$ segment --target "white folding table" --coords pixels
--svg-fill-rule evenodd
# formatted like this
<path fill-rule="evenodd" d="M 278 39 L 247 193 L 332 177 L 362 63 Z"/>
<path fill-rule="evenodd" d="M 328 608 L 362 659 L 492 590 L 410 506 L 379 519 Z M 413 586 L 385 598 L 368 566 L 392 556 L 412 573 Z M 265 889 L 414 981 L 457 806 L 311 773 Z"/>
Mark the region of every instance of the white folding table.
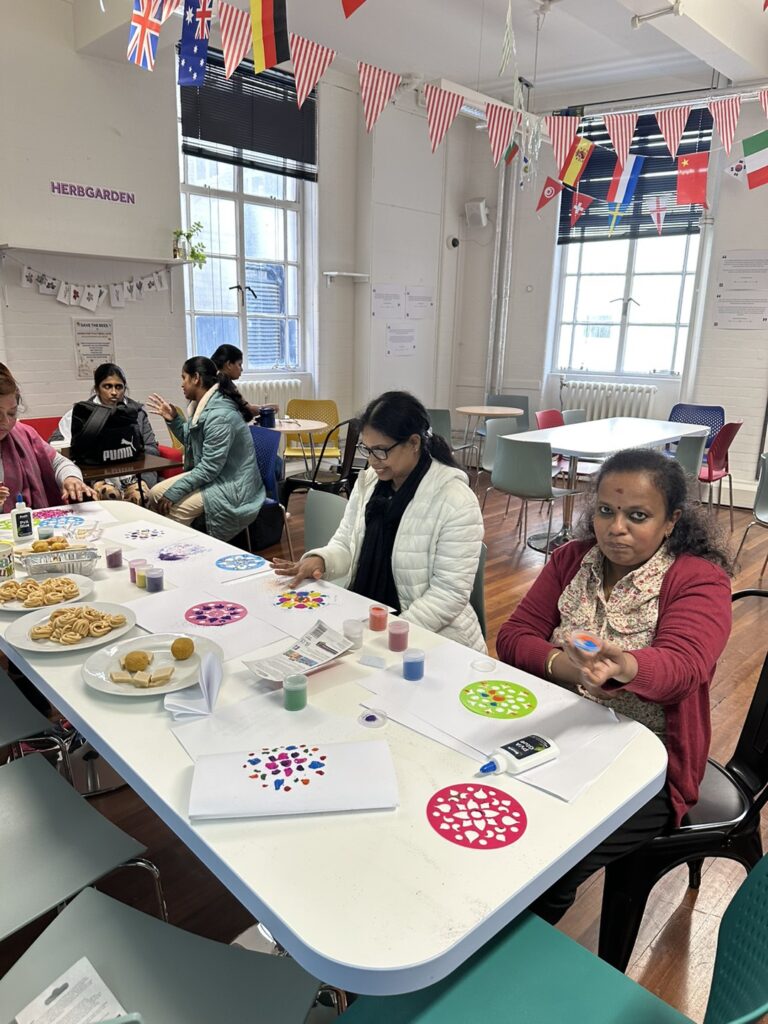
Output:
<path fill-rule="evenodd" d="M 569 488 L 575 490 L 579 460 L 602 460 L 619 451 L 629 448 L 655 448 L 677 441 L 684 436 L 702 436 L 708 432 L 704 426 L 667 421 L 625 417 L 609 418 L 507 435 L 520 442 L 536 441 L 550 443 L 553 453 L 569 458 Z M 563 524 L 560 530 L 550 541 L 550 550 L 572 539 L 573 496 L 564 499 Z M 528 539 L 528 546 L 543 552 L 546 545 L 546 534 L 536 534 Z"/>
<path fill-rule="evenodd" d="M 659 791 L 666 775 L 666 749 L 652 733 L 643 729 L 613 764 L 587 791 L 569 804 L 510 777 L 498 777 L 493 783 L 520 801 L 529 820 L 524 836 L 512 845 L 493 851 L 466 849 L 444 840 L 428 824 L 425 811 L 430 797 L 443 786 L 472 781 L 478 765 L 455 751 L 391 721 L 382 729 L 370 732 L 354 722 L 368 693 L 357 682 L 369 670 L 358 664 L 359 653 L 352 653 L 310 679 L 310 703 L 350 720 L 362 738 L 386 739 L 399 777 L 400 805 L 396 811 L 190 823 L 187 810 L 193 765 L 172 732 L 162 697 L 130 700 L 89 690 L 80 676 L 84 653 L 41 654 L 18 652 L 0 637 L 0 646 L 162 819 L 304 968 L 324 981 L 361 994 L 393 994 L 418 989 L 445 977 L 531 904 L 533 900 Z M 220 709 L 253 695 L 261 686 L 238 660 L 228 660 L 218 704 Z M 96 570 L 93 600 L 128 601 L 138 593 L 128 580 L 128 570 Z M 136 506 L 114 502 L 109 507 L 120 519 L 159 522 L 159 517 Z M 412 625 L 411 642 L 428 650 L 446 641 Z M 386 654 L 386 636 L 366 633 L 368 653 Z M 258 576 L 224 586 L 234 601 L 239 588 L 258 587 Z M 286 740 L 312 741 L 312 737 L 292 737 L 291 714 L 286 712 Z M 11 618 L 0 615 L 0 633 Z"/>

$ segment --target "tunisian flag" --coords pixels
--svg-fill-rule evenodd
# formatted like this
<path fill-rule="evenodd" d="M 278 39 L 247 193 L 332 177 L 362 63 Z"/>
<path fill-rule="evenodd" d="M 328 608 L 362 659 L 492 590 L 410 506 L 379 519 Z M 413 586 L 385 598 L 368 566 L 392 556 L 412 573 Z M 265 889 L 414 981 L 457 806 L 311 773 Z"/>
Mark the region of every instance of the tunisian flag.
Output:
<path fill-rule="evenodd" d="M 701 153 L 678 157 L 677 162 L 678 168 L 677 205 L 699 204 L 707 208 L 707 185 L 709 152 Z"/>
<path fill-rule="evenodd" d="M 358 8 L 362 6 L 365 0 L 342 0 L 342 4 L 344 12 L 346 18 L 349 18 Z"/>

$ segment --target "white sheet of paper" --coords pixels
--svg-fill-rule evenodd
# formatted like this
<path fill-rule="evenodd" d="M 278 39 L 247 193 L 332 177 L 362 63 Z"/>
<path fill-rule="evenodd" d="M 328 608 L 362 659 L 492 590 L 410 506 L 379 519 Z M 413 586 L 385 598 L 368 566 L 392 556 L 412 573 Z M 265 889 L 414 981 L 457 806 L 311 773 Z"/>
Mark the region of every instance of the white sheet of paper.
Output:
<path fill-rule="evenodd" d="M 234 594 L 232 587 L 226 587 L 226 594 L 191 588 L 168 590 L 140 597 L 126 604 L 135 611 L 140 626 L 152 633 L 173 632 L 212 639 L 222 646 L 227 660 L 255 652 L 269 644 L 286 638 L 286 634 L 261 619 L 247 593 Z M 193 609 L 198 609 L 200 614 L 196 621 L 185 617 Z M 224 620 L 222 624 L 202 625 L 203 617 L 212 622 Z M 230 605 L 238 605 L 236 609 L 226 610 Z M 223 606 L 217 609 L 209 606 L 216 605 Z M 207 611 L 199 606 L 208 606 Z"/>
<path fill-rule="evenodd" d="M 309 703 L 301 711 L 286 711 L 283 706 L 282 688 L 266 690 L 237 703 L 217 710 L 210 717 L 172 727 L 172 731 L 192 760 L 208 755 L 244 749 L 257 738 L 262 745 L 274 745 L 287 735 L 300 733 L 302 737 L 312 736 L 317 742 L 339 742 L 359 739 L 363 729 L 355 720 L 323 711 Z M 309 686 L 311 693 L 312 683 L 310 679 Z"/>
<path fill-rule="evenodd" d="M 165 695 L 164 706 L 176 721 L 183 721 L 211 714 L 215 706 L 223 676 L 223 667 L 218 656 L 209 651 L 202 659 L 199 681 L 191 687 Z"/>
<path fill-rule="evenodd" d="M 305 581 L 296 589 L 300 591 L 316 591 L 322 595 L 323 605 L 312 608 L 289 608 L 276 606 L 275 601 L 290 590 L 285 577 L 278 577 L 273 573 L 266 573 L 226 587 L 226 594 L 233 600 L 240 600 L 236 593 L 246 592 L 253 603 L 254 612 L 258 617 L 297 639 L 321 619 L 334 630 L 343 632 L 343 622 L 348 619 L 367 620 L 372 601 L 325 581 Z"/>
<path fill-rule="evenodd" d="M 69 969 L 48 985 L 42 993 L 15 1016 L 15 1024 L 93 1024 L 124 1015 L 126 1011 L 108 988 L 88 959 L 83 956 Z"/>
<path fill-rule="evenodd" d="M 235 818 L 353 811 L 395 808 L 398 804 L 397 778 L 388 744 L 383 740 L 330 744 L 314 742 L 298 743 L 289 739 L 286 745 L 256 745 L 243 752 L 204 756 L 195 763 L 188 813 L 191 819 Z"/>

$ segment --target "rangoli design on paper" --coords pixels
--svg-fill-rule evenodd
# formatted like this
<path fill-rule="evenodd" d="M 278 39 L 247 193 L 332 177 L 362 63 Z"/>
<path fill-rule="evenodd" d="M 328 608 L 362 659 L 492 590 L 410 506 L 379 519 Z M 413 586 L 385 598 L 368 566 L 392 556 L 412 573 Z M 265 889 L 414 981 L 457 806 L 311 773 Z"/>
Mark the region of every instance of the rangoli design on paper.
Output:
<path fill-rule="evenodd" d="M 506 793 L 493 787 L 478 784 L 459 784 L 445 788 L 435 793 L 428 803 L 426 811 L 429 823 L 438 834 L 454 844 L 468 848 L 491 850 L 508 846 L 521 838 L 527 827 L 526 813 L 519 802 Z"/>
<path fill-rule="evenodd" d="M 73 517 L 75 513 L 60 509 L 51 508 L 47 509 L 39 509 L 34 512 L 34 518 L 39 521 L 47 521 L 53 519 L 57 520 L 67 517 Z M 85 521 L 82 517 L 78 517 L 81 523 Z"/>
<path fill-rule="evenodd" d="M 198 604 L 189 608 L 185 614 L 185 620 L 196 626 L 215 627 L 225 626 L 238 621 L 246 617 L 248 613 L 247 609 L 242 605 L 226 601 L 212 601 Z"/>
<path fill-rule="evenodd" d="M 248 553 L 224 556 L 216 560 L 215 564 L 217 568 L 228 571 L 241 571 L 261 568 L 266 564 L 266 560 L 259 556 Z"/>
<path fill-rule="evenodd" d="M 279 595 L 274 602 L 274 606 L 289 610 L 314 610 L 323 607 L 329 603 L 329 596 L 321 591 L 313 590 L 289 590 Z"/>
<path fill-rule="evenodd" d="M 459 698 L 463 706 L 469 711 L 488 718 L 505 720 L 525 717 L 535 710 L 538 702 L 532 692 L 523 686 L 503 680 L 485 680 L 470 684 L 460 691 Z"/>
<path fill-rule="evenodd" d="M 137 527 L 127 531 L 124 535 L 127 540 L 146 540 L 155 539 L 164 536 L 166 532 L 164 529 L 157 527 Z"/>
<path fill-rule="evenodd" d="M 308 786 L 314 778 L 324 776 L 327 768 L 327 755 L 321 752 L 320 747 L 298 744 L 292 745 L 261 748 L 259 752 L 248 753 L 246 764 L 242 764 L 249 778 L 261 783 L 261 788 L 287 793 L 301 786 Z"/>
<path fill-rule="evenodd" d="M 165 561 L 182 561 L 200 554 L 204 553 L 210 549 L 203 545 L 187 542 L 178 542 L 163 547 L 159 550 L 158 555 L 159 559 Z"/>

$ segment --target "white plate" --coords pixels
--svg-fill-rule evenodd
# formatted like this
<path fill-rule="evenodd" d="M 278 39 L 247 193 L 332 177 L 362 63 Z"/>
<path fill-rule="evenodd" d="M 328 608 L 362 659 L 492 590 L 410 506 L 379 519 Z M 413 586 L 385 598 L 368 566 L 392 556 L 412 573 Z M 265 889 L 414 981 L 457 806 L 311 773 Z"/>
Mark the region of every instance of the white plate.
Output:
<path fill-rule="evenodd" d="M 93 592 L 95 584 L 91 578 L 73 573 L 65 576 L 70 579 L 78 586 L 79 595 L 54 605 L 45 606 L 49 612 L 55 608 L 65 604 L 69 604 L 81 601 L 86 598 Z M 16 614 L 23 613 L 28 613 L 32 610 L 42 612 L 45 608 L 35 609 L 30 609 L 24 606 L 23 602 L 17 601 L 0 603 L 0 612 L 8 612 Z M 48 573 L 40 576 L 15 578 L 17 582 L 24 582 L 28 579 L 32 579 L 41 584 L 49 579 L 60 580 L 65 577 L 58 573 Z"/>
<path fill-rule="evenodd" d="M 201 656 L 209 652 L 214 653 L 224 660 L 222 648 L 214 642 L 203 638 L 194 637 L 195 653 L 186 661 L 175 661 L 170 653 L 170 647 L 173 641 L 184 634 L 176 633 L 166 633 L 134 638 L 106 647 L 90 656 L 82 667 L 82 678 L 88 686 L 101 692 L 127 697 L 151 697 L 169 693 L 189 687 L 198 681 Z M 137 688 L 130 684 L 113 683 L 109 677 L 111 672 L 120 670 L 120 658 L 132 650 L 142 650 L 155 655 L 148 671 L 172 664 L 175 669 L 173 678 L 163 686 L 148 688 Z"/>
<path fill-rule="evenodd" d="M 108 644 L 129 631 L 136 623 L 136 615 L 130 608 L 117 604 L 105 602 L 84 602 L 83 605 L 111 615 L 124 615 L 127 622 L 101 637 L 89 637 L 74 645 L 63 645 L 47 640 L 34 641 L 29 635 L 32 627 L 42 622 L 47 621 L 54 607 L 38 609 L 18 618 L 9 625 L 5 633 L 5 640 L 18 649 L 38 653 L 70 653 Z M 77 607 L 78 602 L 66 606 L 70 608 Z"/>

